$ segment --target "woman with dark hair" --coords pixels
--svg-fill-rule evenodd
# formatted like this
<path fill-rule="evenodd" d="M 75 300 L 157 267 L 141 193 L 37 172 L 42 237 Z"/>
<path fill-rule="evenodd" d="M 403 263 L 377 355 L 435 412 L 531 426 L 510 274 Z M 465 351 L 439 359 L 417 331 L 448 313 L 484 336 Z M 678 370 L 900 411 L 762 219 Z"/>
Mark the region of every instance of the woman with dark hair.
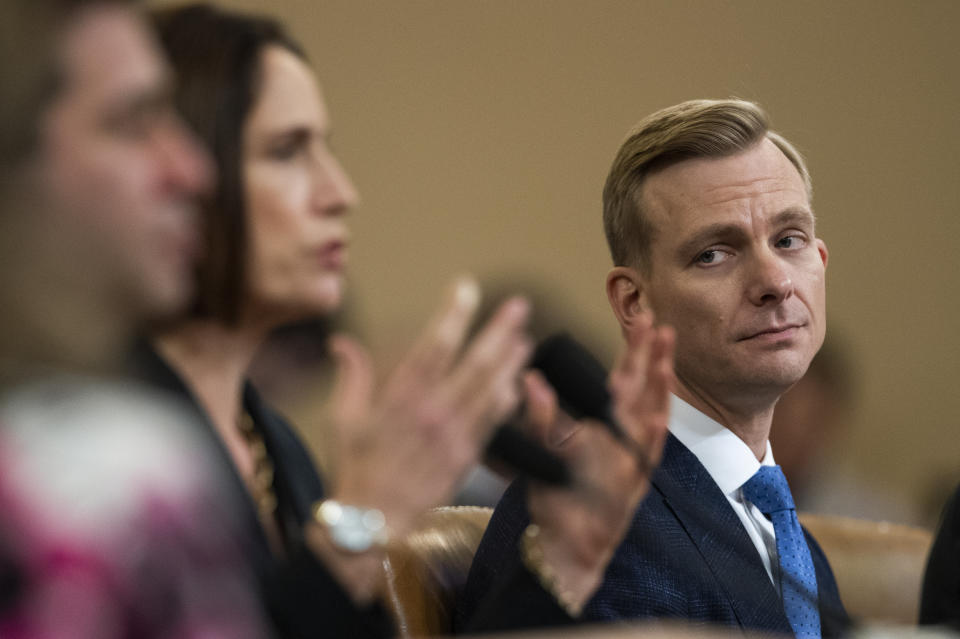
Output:
<path fill-rule="evenodd" d="M 439 313 L 381 391 L 374 394 L 372 368 L 363 349 L 348 337 L 335 337 L 330 347 L 340 369 L 332 414 L 339 425 L 338 470 L 327 488 L 291 427 L 265 405 L 245 379 L 249 364 L 269 332 L 284 323 L 333 312 L 341 304 L 348 237 L 345 216 L 357 198 L 353 185 L 328 146 L 330 125 L 320 89 L 300 49 L 274 20 L 225 12 L 208 6 L 190 6 L 155 13 L 159 35 L 177 76 L 177 107 L 212 152 L 219 175 L 219 188 L 201 205 L 207 245 L 199 270 L 199 294 L 191 314 L 157 332 L 139 359 L 149 378 L 194 403 L 235 475 L 237 493 L 244 493 L 253 563 L 277 629 L 285 636 L 387 636 L 393 627 L 376 600 L 385 538 L 406 533 L 424 510 L 448 500 L 458 479 L 476 459 L 491 428 L 512 410 L 517 402 L 516 379 L 530 349 L 523 328 L 528 310 L 523 299 L 508 299 L 476 338 L 464 346 L 468 327 L 479 297 L 475 283 L 463 278 L 452 288 Z"/>
<path fill-rule="evenodd" d="M 476 283 L 462 278 L 452 288 L 432 321 L 380 390 L 375 391 L 371 364 L 360 344 L 339 335 L 330 341 L 339 371 L 330 411 L 337 426 L 336 471 L 326 487 L 290 426 L 266 406 L 245 379 L 248 365 L 268 333 L 283 323 L 333 312 L 341 303 L 347 244 L 345 216 L 357 198 L 353 185 L 328 146 L 330 126 L 320 88 L 300 49 L 275 21 L 197 5 L 157 12 L 154 20 L 177 77 L 177 101 L 182 113 L 212 152 L 220 179 L 219 188 L 201 207 L 208 243 L 199 271 L 199 296 L 191 315 L 157 333 L 141 358 L 152 380 L 194 402 L 234 474 L 236 489 L 245 496 L 254 563 L 266 603 L 281 634 L 288 636 L 386 636 L 393 633 L 389 619 L 378 600 L 383 545 L 411 530 L 418 515 L 451 497 L 455 483 L 476 460 L 493 427 L 517 406 L 519 374 L 530 351 L 524 328 L 529 309 L 522 298 L 503 302 L 479 334 L 468 342 L 466 335 L 480 296 Z M 577 575 L 563 594 L 575 591 L 579 606 L 597 583 L 640 495 L 646 490 L 647 469 L 609 463 L 621 453 L 611 444 L 594 448 L 592 467 L 627 469 L 602 480 L 617 504 L 596 527 L 583 525 L 584 509 L 565 494 L 539 493 L 544 530 L 542 554 L 554 576 Z M 656 453 L 663 441 L 672 342 L 668 333 L 646 327 L 616 371 L 614 389 L 620 420 Z M 524 380 L 535 427 L 549 431 L 555 400 L 540 378 L 527 376 Z M 542 620 L 567 618 L 532 570 L 519 576 L 534 598 L 543 596 Z"/>

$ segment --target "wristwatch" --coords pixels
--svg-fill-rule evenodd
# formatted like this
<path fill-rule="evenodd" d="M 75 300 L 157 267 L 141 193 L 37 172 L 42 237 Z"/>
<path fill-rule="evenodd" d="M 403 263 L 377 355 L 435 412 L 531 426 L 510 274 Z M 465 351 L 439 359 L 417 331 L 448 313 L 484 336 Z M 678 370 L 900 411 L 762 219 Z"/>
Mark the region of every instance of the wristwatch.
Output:
<path fill-rule="evenodd" d="M 389 537 L 384 515 L 380 510 L 373 508 L 364 508 L 347 505 L 332 499 L 316 502 L 313 507 L 313 515 L 316 522 L 326 529 L 330 540 L 339 548 L 351 553 L 361 553 L 375 547 L 380 548 L 386 545 Z"/>

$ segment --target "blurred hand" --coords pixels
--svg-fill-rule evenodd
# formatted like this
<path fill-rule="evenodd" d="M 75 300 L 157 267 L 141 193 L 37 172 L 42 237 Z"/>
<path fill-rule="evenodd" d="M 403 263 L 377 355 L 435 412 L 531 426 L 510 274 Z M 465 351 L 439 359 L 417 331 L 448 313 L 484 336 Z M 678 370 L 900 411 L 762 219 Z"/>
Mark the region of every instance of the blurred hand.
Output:
<path fill-rule="evenodd" d="M 659 462 L 666 437 L 673 377 L 674 331 L 668 327 L 653 328 L 652 316 L 647 315 L 630 338 L 626 350 L 619 359 L 609 378 L 614 417 L 635 445 L 624 446 L 602 424 L 574 420 L 558 410 L 556 395 L 539 373 L 530 372 L 525 375 L 528 425 L 538 437 L 570 463 L 575 478 L 574 487 L 562 489 L 531 482 L 528 493 L 528 503 L 532 522 L 541 529 L 536 540 L 566 602 L 576 609 L 582 607 L 599 586 L 608 563 L 625 535 L 640 501 L 648 491 L 650 474 Z"/>
<path fill-rule="evenodd" d="M 337 426 L 339 443 L 334 497 L 347 504 L 381 509 L 393 536 L 407 533 L 424 510 L 449 501 L 459 480 L 477 460 L 494 427 L 516 408 L 519 400 L 519 375 L 532 349 L 524 331 L 529 311 L 527 301 L 516 297 L 504 302 L 475 338 L 464 344 L 481 295 L 475 281 L 462 278 L 450 288 L 432 321 L 380 389 L 376 387 L 371 359 L 360 343 L 340 335 L 330 343 L 338 364 L 338 381 L 333 398 L 333 417 Z"/>

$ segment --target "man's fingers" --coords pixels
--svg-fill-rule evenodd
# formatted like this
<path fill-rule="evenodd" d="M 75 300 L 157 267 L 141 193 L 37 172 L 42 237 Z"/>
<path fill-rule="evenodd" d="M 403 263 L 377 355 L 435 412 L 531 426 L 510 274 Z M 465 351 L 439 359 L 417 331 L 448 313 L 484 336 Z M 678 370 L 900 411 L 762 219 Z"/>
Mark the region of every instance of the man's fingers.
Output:
<path fill-rule="evenodd" d="M 662 453 L 670 418 L 670 396 L 674 385 L 673 356 L 675 340 L 673 328 L 662 327 L 657 330 L 650 351 L 649 371 L 645 385 L 624 408 L 624 420 L 628 420 L 633 428 L 637 429 L 636 435 L 637 441 L 642 443 L 645 457 L 650 466 L 658 464 Z"/>
<path fill-rule="evenodd" d="M 651 392 L 654 399 L 652 409 L 656 412 L 668 413 L 670 402 L 670 395 L 674 388 L 675 377 L 674 368 L 674 359 L 676 336 L 674 329 L 668 326 L 659 327 L 655 350 L 651 356 L 651 365 L 654 375 L 651 381 Z"/>
<path fill-rule="evenodd" d="M 658 332 L 652 325 L 652 316 L 648 315 L 643 320 L 643 331 L 632 331 L 630 342 L 618 368 L 613 371 L 610 378 L 610 387 L 614 403 L 614 415 L 629 436 L 637 442 L 643 442 L 645 438 L 643 418 L 644 398 L 649 389 L 649 379 L 653 355 L 657 345 Z"/>
<path fill-rule="evenodd" d="M 675 343 L 675 333 L 671 327 L 660 327 L 658 331 L 651 353 L 650 370 L 647 383 L 639 402 L 637 419 L 643 424 L 643 440 L 649 462 L 655 464 L 659 463 L 668 427 L 671 398 L 674 382 L 673 358 Z"/>
<path fill-rule="evenodd" d="M 539 371 L 532 370 L 526 372 L 523 376 L 523 385 L 525 393 L 525 411 L 524 422 L 531 435 L 543 444 L 548 446 L 550 429 L 557 416 L 557 399 L 556 394 Z"/>
<path fill-rule="evenodd" d="M 630 334 L 630 343 L 621 362 L 611 375 L 610 386 L 614 404 L 614 415 L 631 439 L 637 443 L 638 451 L 644 462 L 641 469 L 643 473 L 659 462 L 669 420 L 670 398 L 674 383 L 673 362 L 675 334 L 671 327 L 652 327 L 652 316 Z"/>
<path fill-rule="evenodd" d="M 614 396 L 629 397 L 633 395 L 638 386 L 642 386 L 646 374 L 651 345 L 655 334 L 652 315 L 648 312 L 640 316 L 635 326 L 627 335 L 628 343 L 610 374 L 609 387 Z"/>
<path fill-rule="evenodd" d="M 329 339 L 329 349 L 336 361 L 337 367 L 336 381 L 332 397 L 333 417 L 341 423 L 352 423 L 365 418 L 371 402 L 375 383 L 373 365 L 365 348 L 358 342 L 344 335 L 335 335 Z"/>
<path fill-rule="evenodd" d="M 670 394 L 673 389 L 674 374 L 673 369 L 673 359 L 675 340 L 675 333 L 671 327 L 660 327 L 657 331 L 650 349 L 647 379 L 643 388 L 633 396 L 635 400 L 630 410 L 640 415 L 646 415 L 650 417 L 664 416 L 668 414 L 670 403 Z"/>
<path fill-rule="evenodd" d="M 584 427 L 597 427 L 596 423 L 588 426 L 585 422 L 578 422 L 560 409 L 556 393 L 539 371 L 531 370 L 524 374 L 524 385 L 526 392 L 526 403 L 525 426 L 546 448 L 556 449 L 562 446 L 577 432 Z"/>

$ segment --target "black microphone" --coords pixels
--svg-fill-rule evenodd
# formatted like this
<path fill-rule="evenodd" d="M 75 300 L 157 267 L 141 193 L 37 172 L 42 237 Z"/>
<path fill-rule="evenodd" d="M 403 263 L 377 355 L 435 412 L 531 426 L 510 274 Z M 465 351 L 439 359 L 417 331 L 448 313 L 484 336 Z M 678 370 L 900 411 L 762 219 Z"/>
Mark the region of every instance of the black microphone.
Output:
<path fill-rule="evenodd" d="M 566 462 L 560 457 L 540 444 L 517 427 L 509 424 L 503 424 L 496 429 L 486 448 L 486 455 L 507 465 L 520 474 L 556 486 L 569 486 L 572 481 L 572 474 Z"/>
<path fill-rule="evenodd" d="M 582 345 L 565 332 L 547 338 L 540 343 L 535 350 L 530 367 L 539 370 L 546 380 L 555 391 L 561 408 L 575 419 L 591 418 L 618 429 L 611 413 L 611 397 L 606 385 L 608 373 L 601 363 Z"/>
<path fill-rule="evenodd" d="M 561 408 L 575 417 L 587 416 L 578 406 L 584 405 L 597 406 L 609 404 L 609 395 L 603 396 L 606 392 L 603 382 L 605 375 L 603 367 L 587 353 L 587 366 L 583 367 L 583 358 L 576 348 L 570 348 L 568 342 L 576 345 L 580 351 L 586 351 L 571 339 L 566 337 L 561 342 L 554 336 L 537 345 L 529 367 L 540 370 L 556 391 Z M 555 486 L 569 486 L 572 481 L 572 474 L 568 465 L 563 459 L 524 432 L 518 427 L 508 423 L 498 427 L 487 446 L 485 454 L 508 466 L 517 473 Z M 574 378 L 580 374 L 590 381 L 585 386 L 596 387 L 592 380 L 599 374 L 600 395 L 596 396 L 596 388 L 586 391 L 587 397 L 576 391 L 577 382 Z M 568 401 L 562 396 L 566 393 L 573 396 L 573 401 Z"/>
<path fill-rule="evenodd" d="M 615 420 L 611 411 L 611 397 L 606 385 L 608 373 L 587 349 L 565 332 L 543 340 L 535 350 L 529 367 L 539 371 L 555 391 L 561 409 L 576 419 L 590 418 L 603 424 L 613 436 L 634 454 L 644 470 L 651 466 L 643 448 L 626 433 Z M 565 486 L 572 482 L 572 474 L 565 461 L 514 426 L 507 424 L 499 427 L 487 446 L 486 454 L 508 465 L 520 474 L 554 485 Z"/>
<path fill-rule="evenodd" d="M 649 458 L 643 446 L 626 433 L 614 417 L 612 411 L 612 398 L 607 387 L 608 372 L 603 366 L 587 349 L 568 334 L 560 333 L 544 340 L 537 346 L 530 367 L 539 370 L 555 391 L 561 408 L 576 419 L 590 418 L 599 422 L 626 448 L 635 456 L 640 467 L 645 472 L 651 469 Z"/>

